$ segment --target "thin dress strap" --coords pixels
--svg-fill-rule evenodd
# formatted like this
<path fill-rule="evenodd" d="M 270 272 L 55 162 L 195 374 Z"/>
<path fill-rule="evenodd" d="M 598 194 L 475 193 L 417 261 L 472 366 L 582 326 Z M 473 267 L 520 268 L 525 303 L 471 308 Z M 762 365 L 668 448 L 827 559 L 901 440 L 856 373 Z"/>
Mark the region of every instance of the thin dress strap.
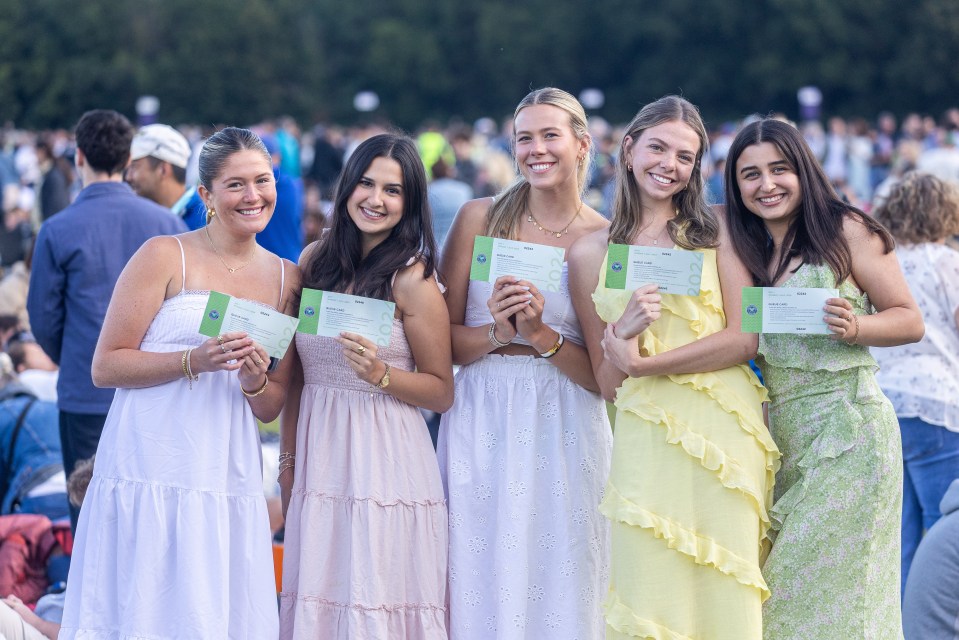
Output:
<path fill-rule="evenodd" d="M 185 283 L 185 256 L 184 249 L 180 240 L 177 236 L 172 236 L 177 242 L 179 246 L 181 255 L 181 294 L 186 290 Z"/>
<path fill-rule="evenodd" d="M 281 306 L 282 301 L 285 288 L 285 267 L 283 263 L 283 259 L 278 256 L 281 274 L 281 279 L 279 296 L 276 309 L 282 312 L 283 310 Z"/>

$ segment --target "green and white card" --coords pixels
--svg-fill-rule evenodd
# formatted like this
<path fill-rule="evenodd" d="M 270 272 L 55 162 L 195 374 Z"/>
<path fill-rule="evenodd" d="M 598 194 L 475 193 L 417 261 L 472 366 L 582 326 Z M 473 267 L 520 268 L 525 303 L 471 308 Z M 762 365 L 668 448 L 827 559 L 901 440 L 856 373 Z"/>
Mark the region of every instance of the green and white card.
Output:
<path fill-rule="evenodd" d="M 661 293 L 666 293 L 693 296 L 699 296 L 705 254 L 700 251 L 691 251 L 680 249 L 618 244 L 611 244 L 608 249 L 605 287 L 612 289 L 634 290 L 646 284 L 657 284 Z"/>
<path fill-rule="evenodd" d="M 328 337 L 337 337 L 342 332 L 356 333 L 369 339 L 380 346 L 389 346 L 395 310 L 395 303 L 371 298 L 304 288 L 301 295 L 299 332 Z"/>
<path fill-rule="evenodd" d="M 839 297 L 838 289 L 818 288 L 757 287 L 744 287 L 742 295 L 742 311 L 741 330 L 745 333 L 782 333 L 820 335 L 832 333 L 824 320 L 826 299 Z"/>
<path fill-rule="evenodd" d="M 279 312 L 263 304 L 231 296 L 211 290 L 198 333 L 206 336 L 214 337 L 227 332 L 240 331 L 246 332 L 253 340 L 264 348 L 272 358 L 281 359 L 285 354 L 295 334 L 299 320 Z"/>
<path fill-rule="evenodd" d="M 479 280 L 493 282 L 500 277 L 506 275 L 531 282 L 544 291 L 559 291 L 565 252 L 564 248 L 476 235 L 470 271 L 470 280 Z"/>

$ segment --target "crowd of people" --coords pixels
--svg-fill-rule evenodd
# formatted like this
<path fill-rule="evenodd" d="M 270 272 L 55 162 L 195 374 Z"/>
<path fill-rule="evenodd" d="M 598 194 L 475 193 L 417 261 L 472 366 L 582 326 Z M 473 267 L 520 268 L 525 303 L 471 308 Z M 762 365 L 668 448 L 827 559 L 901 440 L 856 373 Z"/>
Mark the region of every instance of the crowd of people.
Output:
<path fill-rule="evenodd" d="M 71 131 L 3 131 L 0 159 L 5 224 L 0 229 L 0 488 L 0 535 L 27 543 L 16 574 L 0 571 L 0 635 L 12 638 L 484 639 L 493 638 L 898 639 L 952 638 L 959 609 L 959 543 L 954 535 L 959 485 L 959 250 L 959 109 L 935 119 L 914 114 L 822 123 L 753 116 L 709 131 L 695 104 L 674 95 L 653 101 L 622 127 L 588 116 L 574 95 L 546 87 L 527 94 L 503 122 L 427 124 L 411 137 L 382 124 L 301 130 L 292 118 L 210 130 L 150 122 L 136 129 L 115 110 L 88 111 Z M 247 332 L 198 333 L 211 291 L 298 316 L 306 288 L 394 302 L 388 345 L 347 330 L 332 338 L 299 332 L 278 364 Z M 609 288 L 605 277 L 611 243 L 701 252 L 703 265 L 699 295 L 662 294 L 655 281 L 635 290 Z M 837 289 L 821 310 L 829 335 L 755 334 L 740 330 L 744 286 Z M 474 240 L 481 235 L 558 248 L 564 253 L 557 291 L 509 274 L 489 282 L 471 277 Z M 260 427 L 279 421 L 276 460 L 263 461 Z M 272 518 L 264 497 L 263 467 L 275 470 L 278 511 Z M 282 583 L 277 593 L 272 542 L 277 525 L 283 527 Z"/>

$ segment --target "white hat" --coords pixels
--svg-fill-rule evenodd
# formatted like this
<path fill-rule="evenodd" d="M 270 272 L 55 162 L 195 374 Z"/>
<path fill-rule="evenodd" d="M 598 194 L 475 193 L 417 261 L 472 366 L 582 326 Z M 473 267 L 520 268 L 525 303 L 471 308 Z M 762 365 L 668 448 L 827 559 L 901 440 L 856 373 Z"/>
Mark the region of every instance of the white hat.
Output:
<path fill-rule="evenodd" d="M 136 160 L 150 156 L 185 169 L 188 164 L 191 152 L 190 145 L 184 136 L 170 126 L 161 124 L 151 124 L 143 127 L 135 134 L 131 147 L 131 160 Z"/>

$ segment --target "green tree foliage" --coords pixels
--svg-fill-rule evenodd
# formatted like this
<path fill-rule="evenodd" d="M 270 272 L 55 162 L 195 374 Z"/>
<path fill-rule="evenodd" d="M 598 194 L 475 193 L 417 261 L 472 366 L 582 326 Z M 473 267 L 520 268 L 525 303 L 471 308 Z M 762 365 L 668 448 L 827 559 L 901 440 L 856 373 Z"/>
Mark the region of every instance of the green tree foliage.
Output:
<path fill-rule="evenodd" d="M 374 116 L 410 128 L 429 118 L 505 116 L 529 89 L 552 84 L 577 93 L 585 87 L 600 87 L 608 97 L 601 114 L 614 122 L 626 120 L 644 103 L 666 93 L 680 93 L 696 102 L 711 123 L 753 112 L 783 111 L 795 117 L 795 90 L 810 83 L 823 89 L 825 113 L 874 115 L 881 110 L 935 113 L 954 105 L 959 86 L 959 3 L 951 0 L 680 0 L 665 4 L 641 0 L 494 0 L 470 3 L 455 0 L 104 0 L 0 0 L 0 119 L 29 127 L 70 126 L 85 109 L 111 106 L 132 116 L 138 95 L 158 95 L 163 121 L 207 124 L 246 123 L 287 113 L 308 123 L 317 120 L 356 121 L 352 98 L 359 90 L 375 90 L 382 102 Z"/>

